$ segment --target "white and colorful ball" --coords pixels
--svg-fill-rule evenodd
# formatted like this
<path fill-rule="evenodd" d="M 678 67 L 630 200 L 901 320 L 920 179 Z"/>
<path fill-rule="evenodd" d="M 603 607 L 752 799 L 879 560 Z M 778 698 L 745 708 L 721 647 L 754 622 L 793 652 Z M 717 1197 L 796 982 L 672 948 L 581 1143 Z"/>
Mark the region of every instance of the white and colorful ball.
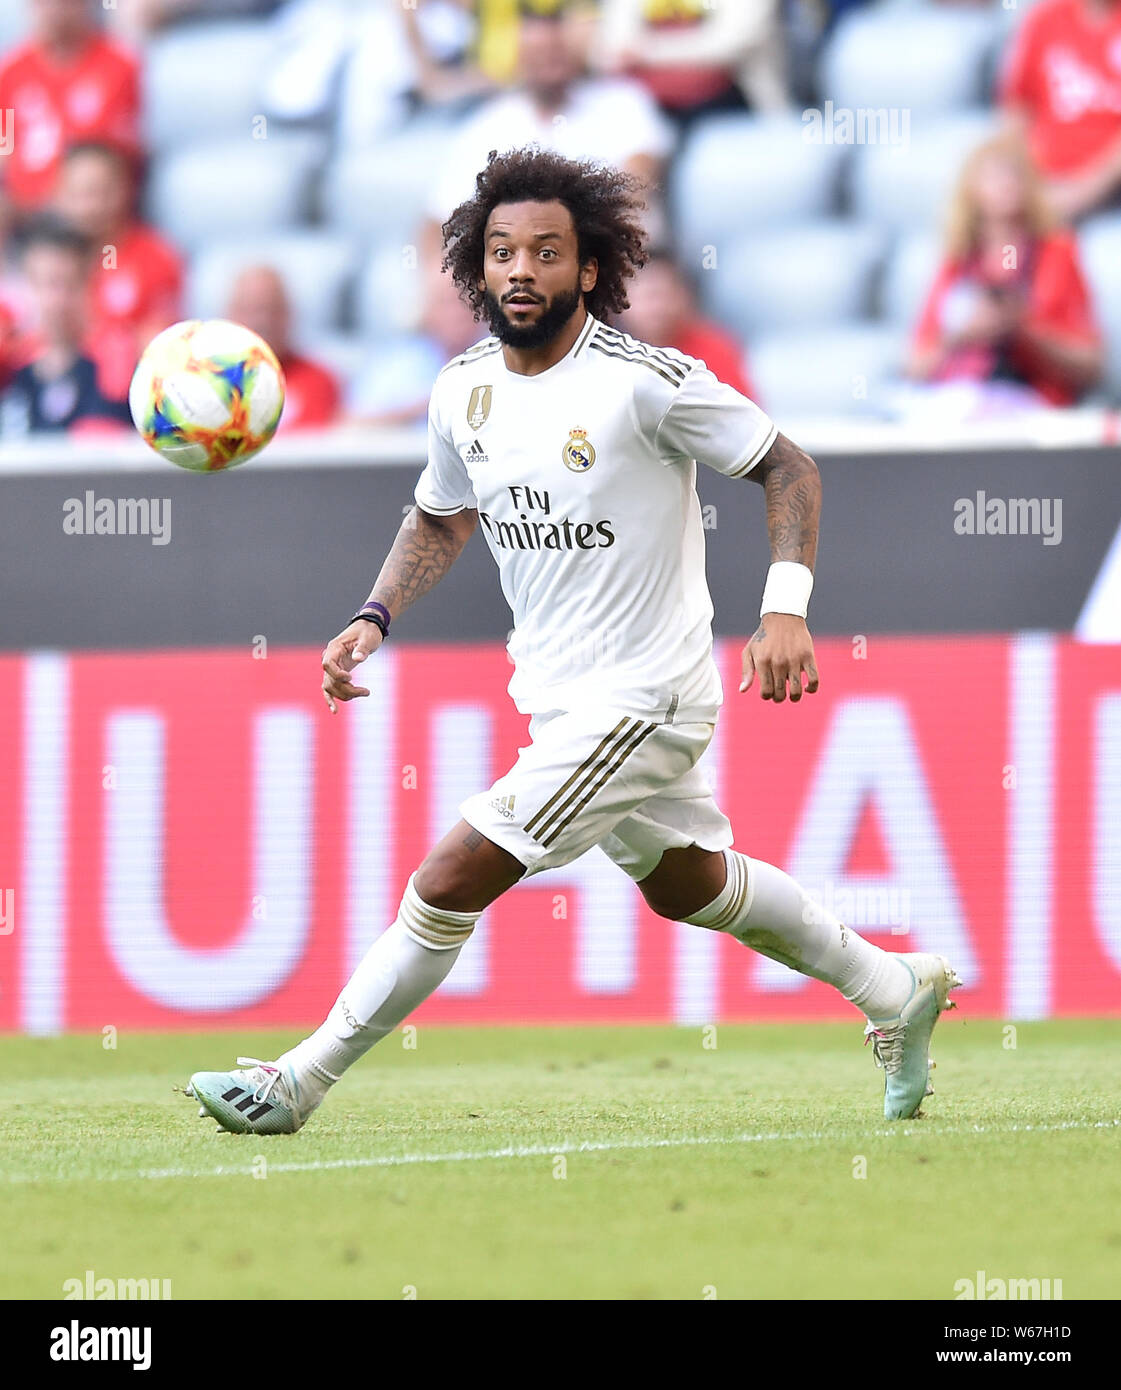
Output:
<path fill-rule="evenodd" d="M 217 471 L 237 466 L 254 456 L 271 440 L 279 423 L 284 403 L 284 375 L 275 353 L 263 339 L 249 329 L 230 320 L 183 321 L 164 330 L 151 341 L 140 358 L 131 383 L 128 399 L 133 420 L 142 437 L 163 459 L 192 471 Z"/>

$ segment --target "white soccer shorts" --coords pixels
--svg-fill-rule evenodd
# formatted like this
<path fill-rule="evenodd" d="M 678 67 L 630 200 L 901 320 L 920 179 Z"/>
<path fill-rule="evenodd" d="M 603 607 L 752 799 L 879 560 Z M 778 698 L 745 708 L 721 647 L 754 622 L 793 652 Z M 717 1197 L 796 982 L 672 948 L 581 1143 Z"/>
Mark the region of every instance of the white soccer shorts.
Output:
<path fill-rule="evenodd" d="M 656 867 L 665 849 L 696 844 L 711 851 L 729 848 L 733 840 L 731 824 L 717 806 L 704 773 L 696 765 L 711 740 L 715 726 L 711 723 L 660 724 L 616 710 L 598 709 L 533 716 L 529 724 L 530 744 L 520 749 L 515 765 L 486 791 L 465 799 L 458 810 L 468 823 L 528 867 L 526 876 L 570 862 L 597 845 L 634 880 L 642 880 Z"/>

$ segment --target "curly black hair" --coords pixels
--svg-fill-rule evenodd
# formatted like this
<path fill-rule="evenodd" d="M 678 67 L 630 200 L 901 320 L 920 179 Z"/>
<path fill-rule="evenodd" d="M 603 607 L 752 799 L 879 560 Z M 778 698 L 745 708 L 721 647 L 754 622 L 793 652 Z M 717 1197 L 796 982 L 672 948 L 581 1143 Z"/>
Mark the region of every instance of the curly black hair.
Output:
<path fill-rule="evenodd" d="M 485 316 L 484 289 L 480 288 L 484 263 L 484 229 L 489 215 L 498 204 L 529 201 L 560 201 L 568 208 L 576 231 L 580 264 L 594 258 L 598 265 L 597 285 L 583 296 L 587 311 L 597 318 L 627 308 L 626 280 L 646 262 L 645 235 L 639 218 L 644 205 L 639 182 L 621 170 L 589 162 L 577 162 L 533 145 L 501 154 L 491 150 L 486 167 L 477 175 L 475 197 L 459 205 L 442 226 L 445 248 L 442 264 L 479 320 Z"/>

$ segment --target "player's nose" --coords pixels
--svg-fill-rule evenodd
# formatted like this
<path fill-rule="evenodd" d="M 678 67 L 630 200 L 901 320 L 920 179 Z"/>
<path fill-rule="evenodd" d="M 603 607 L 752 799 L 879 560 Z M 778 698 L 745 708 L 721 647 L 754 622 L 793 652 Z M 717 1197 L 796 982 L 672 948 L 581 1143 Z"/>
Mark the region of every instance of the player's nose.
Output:
<path fill-rule="evenodd" d="M 532 282 L 534 278 L 532 257 L 527 252 L 519 252 L 512 261 L 508 262 L 508 280 L 511 285 Z"/>

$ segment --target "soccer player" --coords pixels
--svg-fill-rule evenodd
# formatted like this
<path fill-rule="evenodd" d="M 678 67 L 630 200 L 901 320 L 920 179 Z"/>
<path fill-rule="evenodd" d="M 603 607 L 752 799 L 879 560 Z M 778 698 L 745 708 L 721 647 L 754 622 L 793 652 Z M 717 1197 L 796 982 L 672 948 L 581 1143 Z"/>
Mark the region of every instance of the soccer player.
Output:
<path fill-rule="evenodd" d="M 741 689 L 779 703 L 818 690 L 818 677 L 807 619 L 822 489 L 817 468 L 749 399 L 718 381 L 700 360 L 635 340 L 604 321 L 626 306 L 626 281 L 644 256 L 637 187 L 626 174 L 530 148 L 493 156 L 444 227 L 446 267 L 492 334 L 450 362 L 438 375 L 430 402 L 428 459 L 408 514 L 363 608 L 324 650 L 322 690 L 329 708 L 370 693 L 352 679 L 410 605 L 447 574 L 474 531 L 481 529 L 513 613 L 511 697 L 529 719 L 530 742 L 495 785 L 463 802 L 459 821 L 408 878 L 396 919 L 371 946 L 319 1029 L 272 1063 L 239 1058 L 243 1070 L 195 1073 L 188 1089 L 224 1129 L 272 1134 L 298 1130 L 347 1068 L 407 1017 L 445 979 L 483 910 L 523 877 L 567 863 L 597 845 L 633 879 L 655 913 L 733 937 L 798 972 L 830 983 L 866 1015 L 878 1063 L 885 1069 L 885 1117 L 913 1117 L 928 1091 L 928 1039 L 958 977 L 940 955 L 884 953 L 821 908 L 784 871 L 732 849 L 733 833 L 696 764 L 712 738 L 722 694 L 712 641 L 696 463 L 763 486 L 772 560 L 757 629 L 744 649 Z"/>

